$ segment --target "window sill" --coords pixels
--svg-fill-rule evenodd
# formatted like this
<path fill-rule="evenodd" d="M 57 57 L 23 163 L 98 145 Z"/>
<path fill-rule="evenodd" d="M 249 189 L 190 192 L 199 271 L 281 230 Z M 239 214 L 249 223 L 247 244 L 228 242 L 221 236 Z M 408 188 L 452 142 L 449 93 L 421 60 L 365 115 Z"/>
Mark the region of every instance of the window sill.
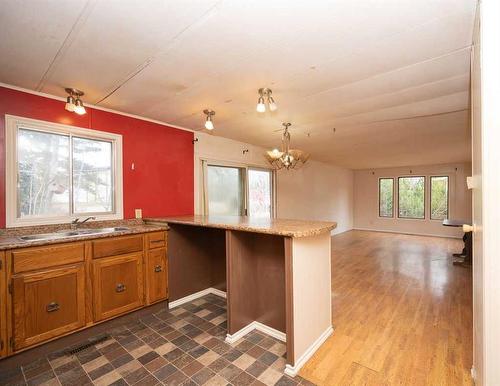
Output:
<path fill-rule="evenodd" d="M 45 219 L 37 218 L 23 219 L 7 220 L 6 228 L 13 228 L 33 226 L 38 226 L 60 224 L 69 224 L 77 218 L 83 219 L 90 216 L 94 216 L 97 218 L 89 221 L 93 221 L 118 220 L 123 220 L 123 213 L 117 213 L 115 214 L 102 214 L 104 215 L 94 214 L 83 215 L 68 217 L 63 217 L 43 218 Z"/>

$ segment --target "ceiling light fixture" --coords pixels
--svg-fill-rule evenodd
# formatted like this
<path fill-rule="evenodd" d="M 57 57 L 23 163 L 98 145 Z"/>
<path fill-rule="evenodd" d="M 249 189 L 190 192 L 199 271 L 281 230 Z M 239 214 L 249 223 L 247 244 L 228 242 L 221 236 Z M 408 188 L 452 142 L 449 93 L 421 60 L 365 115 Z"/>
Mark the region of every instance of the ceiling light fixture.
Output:
<path fill-rule="evenodd" d="M 266 110 L 266 101 L 267 103 L 270 111 L 273 112 L 277 110 L 277 105 L 272 96 L 272 90 L 268 88 L 261 88 L 258 90 L 259 96 L 258 100 L 257 109 L 256 107 L 257 112 L 264 113 Z"/>
<path fill-rule="evenodd" d="M 84 92 L 74 88 L 65 88 L 65 91 L 69 94 L 67 98 L 67 101 L 65 105 L 65 109 L 68 111 L 78 113 L 76 114 L 82 115 L 86 113 L 86 110 L 81 99 L 80 99 L 84 94 Z"/>
<path fill-rule="evenodd" d="M 206 109 L 203 111 L 206 116 L 205 128 L 208 130 L 213 130 L 214 128 L 212 118 L 215 114 L 215 111 L 207 109 Z"/>
<path fill-rule="evenodd" d="M 309 154 L 303 151 L 295 149 L 290 149 L 290 134 L 288 129 L 291 123 L 282 123 L 284 130 L 282 138 L 282 147 L 281 151 L 276 148 L 270 151 L 267 151 L 265 155 L 267 160 L 271 164 L 274 169 L 279 170 L 284 168 L 288 170 L 291 169 L 297 169 L 301 167 L 309 158 Z"/>

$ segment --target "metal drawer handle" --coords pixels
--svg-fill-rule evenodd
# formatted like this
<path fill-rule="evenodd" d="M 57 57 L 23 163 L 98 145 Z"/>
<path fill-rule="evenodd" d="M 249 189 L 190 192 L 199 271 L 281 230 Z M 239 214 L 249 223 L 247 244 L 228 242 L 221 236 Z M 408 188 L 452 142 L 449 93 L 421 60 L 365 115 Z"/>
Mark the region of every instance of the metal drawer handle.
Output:
<path fill-rule="evenodd" d="M 123 284 L 120 283 L 116 285 L 116 291 L 117 293 L 124 292 L 126 288 L 127 287 Z"/>
<path fill-rule="evenodd" d="M 161 239 L 157 239 L 159 240 L 151 240 L 150 243 L 162 243 L 165 241 Z"/>
<path fill-rule="evenodd" d="M 59 310 L 60 309 L 60 305 L 59 304 L 55 302 L 50 302 L 46 307 L 46 311 L 50 313 L 50 312 L 54 312 Z"/>
<path fill-rule="evenodd" d="M 156 265 L 154 269 L 155 272 L 161 272 L 162 270 L 162 266 L 160 265 Z"/>

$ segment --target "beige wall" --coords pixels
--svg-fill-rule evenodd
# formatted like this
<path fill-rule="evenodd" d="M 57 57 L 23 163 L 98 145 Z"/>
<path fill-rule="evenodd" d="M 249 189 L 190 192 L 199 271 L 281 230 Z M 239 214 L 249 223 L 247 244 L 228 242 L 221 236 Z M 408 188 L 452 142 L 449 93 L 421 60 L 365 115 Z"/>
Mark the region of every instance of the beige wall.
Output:
<path fill-rule="evenodd" d="M 338 226 L 334 233 L 339 233 L 353 228 L 353 174 L 351 170 L 311 160 L 300 170 L 278 172 L 276 188 L 277 198 L 277 217 L 284 218 L 323 220 L 337 221 Z M 263 155 L 266 149 L 237 141 L 204 133 L 194 133 L 198 140 L 195 144 L 195 213 L 201 213 L 201 180 L 200 175 L 201 159 L 245 165 L 265 167 L 269 166 Z M 247 148 L 248 152 L 243 153 Z"/>
<path fill-rule="evenodd" d="M 354 204 L 353 185 L 353 171 L 348 169 L 310 160 L 299 170 L 278 172 L 278 216 L 285 218 L 298 218 L 302 219 L 336 221 L 338 225 L 333 233 L 337 234 L 352 229 L 353 225 L 353 208 Z"/>
<path fill-rule="evenodd" d="M 414 166 L 394 168 L 366 170 L 358 170 L 354 172 L 354 228 L 427 235 L 442 236 L 463 237 L 461 229 L 442 226 L 442 221 L 429 219 L 429 193 L 428 184 L 430 179 L 426 177 L 426 219 L 397 219 L 397 187 L 395 194 L 394 218 L 379 218 L 378 213 L 378 178 L 383 177 L 394 177 L 397 186 L 397 176 L 416 175 L 426 176 L 437 175 L 446 175 L 450 177 L 449 182 L 450 198 L 449 202 L 450 218 L 471 220 L 471 195 L 466 185 L 466 177 L 471 175 L 471 164 L 448 164 L 442 165 Z"/>

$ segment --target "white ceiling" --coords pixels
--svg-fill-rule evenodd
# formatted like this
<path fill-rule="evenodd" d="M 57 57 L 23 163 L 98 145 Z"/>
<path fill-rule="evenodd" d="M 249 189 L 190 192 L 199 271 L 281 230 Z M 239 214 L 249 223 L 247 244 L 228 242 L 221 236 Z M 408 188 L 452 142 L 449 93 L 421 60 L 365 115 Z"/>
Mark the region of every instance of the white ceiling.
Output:
<path fill-rule="evenodd" d="M 220 0 L 145 1 L 127 0 L 2 0 L 0 7 L 0 82 L 65 97 L 63 88 L 69 86 L 84 89 L 86 102 L 192 129 L 203 129 L 203 108 L 216 110 L 214 134 L 266 147 L 279 146 L 281 121 L 292 121 L 292 141 L 294 146 L 311 152 L 313 158 L 352 168 L 365 168 L 470 161 L 470 134 L 468 129 L 469 83 L 469 57 L 476 0 L 348 0 L 322 1 L 278 0 L 268 1 Z M 255 110 L 258 87 L 271 87 L 279 109 L 273 113 L 258 114 Z"/>

